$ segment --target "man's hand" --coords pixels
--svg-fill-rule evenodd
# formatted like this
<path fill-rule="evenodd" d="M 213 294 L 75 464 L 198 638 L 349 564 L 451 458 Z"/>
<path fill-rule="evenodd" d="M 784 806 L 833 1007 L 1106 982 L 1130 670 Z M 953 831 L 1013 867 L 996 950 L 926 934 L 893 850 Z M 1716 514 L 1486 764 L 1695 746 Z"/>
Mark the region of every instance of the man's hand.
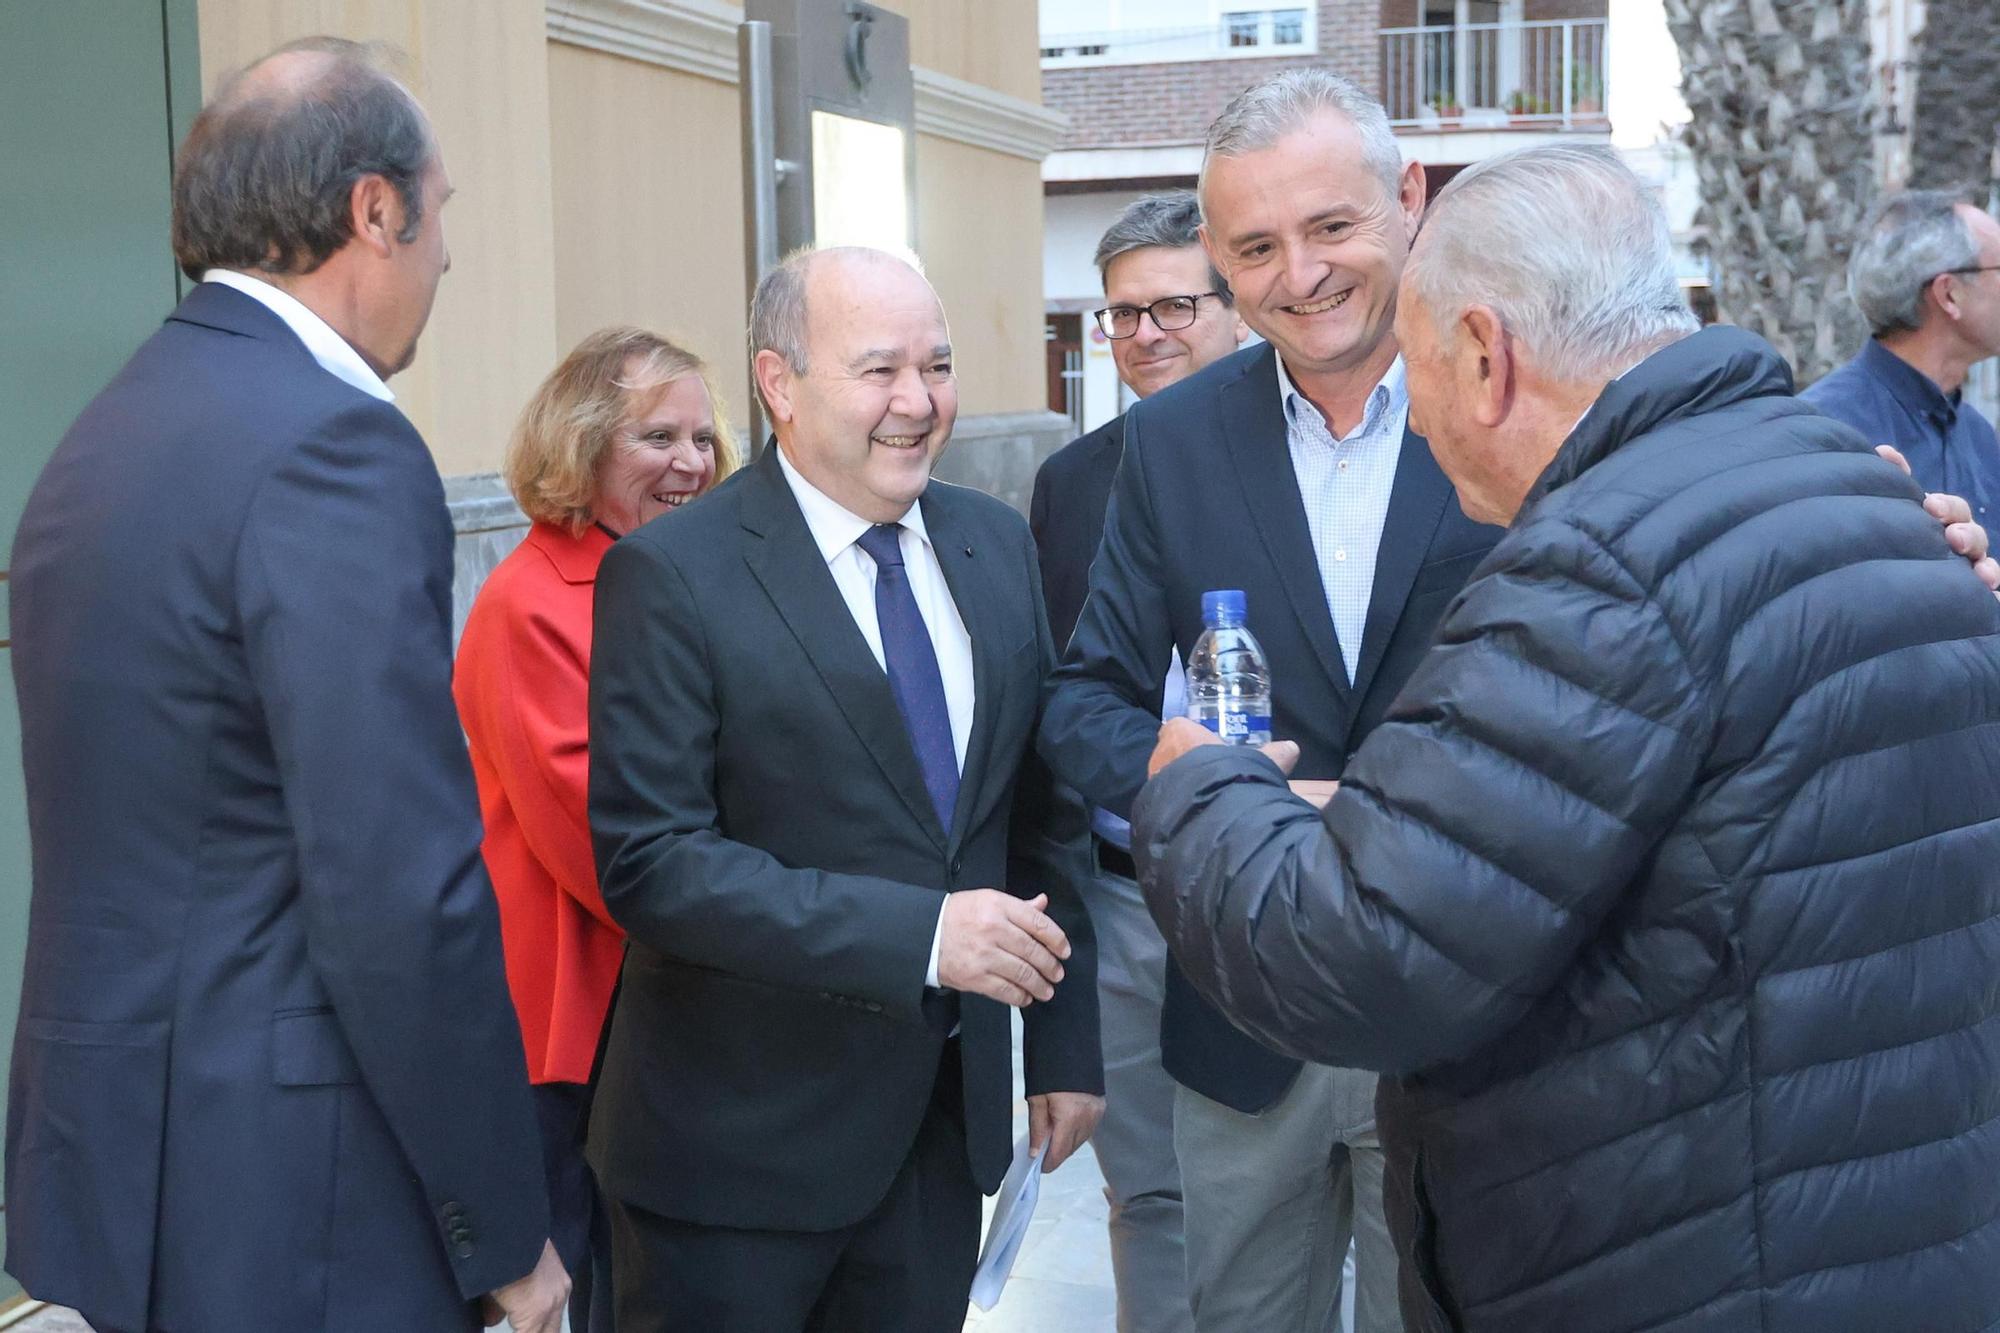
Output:
<path fill-rule="evenodd" d="M 1969 503 L 1962 498 L 1946 493 L 1929 493 L 1924 500 L 1925 510 L 1944 525 L 1946 540 L 1951 549 L 1971 562 L 1974 570 L 1990 590 L 2000 592 L 2000 562 L 1989 556 L 1989 538 L 1983 526 L 1973 521 Z M 1906 458 L 1891 445 L 1878 445 L 1875 452 L 1909 474 L 1910 468 Z"/>
<path fill-rule="evenodd" d="M 571 1282 L 552 1244 L 548 1242 L 534 1270 L 524 1277 L 498 1289 L 481 1300 L 484 1326 L 492 1327 L 506 1319 L 516 1333 L 561 1333 L 565 1309 L 570 1295 Z"/>
<path fill-rule="evenodd" d="M 1053 1171 L 1072 1155 L 1093 1133 L 1105 1110 L 1105 1101 L 1101 1096 L 1071 1092 L 1055 1092 L 1029 1096 L 1027 1100 L 1030 1114 L 1030 1151 L 1047 1143 L 1049 1147 L 1040 1164 L 1044 1173 Z"/>
<path fill-rule="evenodd" d="M 1070 957 L 1071 948 L 1061 928 L 1044 912 L 1048 902 L 1046 894 L 1025 901 L 999 890 L 984 888 L 948 893 L 943 910 L 939 942 L 938 975 L 942 987 L 979 994 L 1018 1008 L 1050 999 L 1065 972 L 1059 960 Z"/>
<path fill-rule="evenodd" d="M 1324 809 L 1339 787 L 1338 781 L 1327 780 L 1293 779 L 1288 783 L 1292 792 L 1317 808 Z"/>
<path fill-rule="evenodd" d="M 1216 734 L 1187 718 L 1172 718 L 1163 722 L 1156 745 L 1148 764 L 1148 777 L 1156 776 L 1162 769 L 1195 748 L 1223 743 Z"/>

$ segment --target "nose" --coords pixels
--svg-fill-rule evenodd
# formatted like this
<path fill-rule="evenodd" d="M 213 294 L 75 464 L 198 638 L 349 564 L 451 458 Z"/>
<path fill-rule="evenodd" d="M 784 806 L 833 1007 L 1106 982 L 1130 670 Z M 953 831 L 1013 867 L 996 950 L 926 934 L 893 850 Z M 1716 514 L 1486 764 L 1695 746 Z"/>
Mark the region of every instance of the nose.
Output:
<path fill-rule="evenodd" d="M 890 412 L 915 422 L 927 422 L 933 414 L 933 406 L 929 391 L 920 371 L 915 366 L 906 366 L 895 376 L 889 402 Z"/>
<path fill-rule="evenodd" d="M 1168 339 L 1171 335 L 1160 328 L 1149 311 L 1141 315 L 1133 339 L 1136 345 L 1142 348 L 1151 348 Z"/>
<path fill-rule="evenodd" d="M 1308 246 L 1289 246 L 1286 256 L 1285 280 L 1291 302 L 1308 300 L 1313 296 L 1331 267 Z"/>

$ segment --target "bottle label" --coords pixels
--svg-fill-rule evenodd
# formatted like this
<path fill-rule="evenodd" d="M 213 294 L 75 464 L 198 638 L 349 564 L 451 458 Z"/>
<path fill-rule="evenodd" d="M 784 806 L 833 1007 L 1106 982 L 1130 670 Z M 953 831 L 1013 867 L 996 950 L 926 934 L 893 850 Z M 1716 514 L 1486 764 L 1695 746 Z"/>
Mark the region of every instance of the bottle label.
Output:
<path fill-rule="evenodd" d="M 1201 723 L 1228 744 L 1267 744 L 1271 736 L 1271 721 L 1268 713 L 1253 713 L 1235 710 L 1224 710 L 1217 716 L 1200 718 Z"/>

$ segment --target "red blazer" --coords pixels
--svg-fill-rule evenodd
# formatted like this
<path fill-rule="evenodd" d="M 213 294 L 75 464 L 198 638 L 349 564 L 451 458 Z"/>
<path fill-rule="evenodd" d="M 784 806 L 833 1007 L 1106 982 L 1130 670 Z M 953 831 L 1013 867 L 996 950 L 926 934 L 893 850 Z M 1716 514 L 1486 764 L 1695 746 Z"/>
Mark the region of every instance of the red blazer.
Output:
<path fill-rule="evenodd" d="M 468 616 L 456 659 L 454 693 L 471 752 L 485 825 L 484 858 L 497 895 L 508 982 L 522 1031 L 531 1082 L 588 1082 L 620 966 L 624 935 L 607 914 L 599 889 L 587 819 L 587 705 L 594 585 L 598 564 L 613 539 L 594 526 L 580 536 L 540 522 L 486 580 Z"/>

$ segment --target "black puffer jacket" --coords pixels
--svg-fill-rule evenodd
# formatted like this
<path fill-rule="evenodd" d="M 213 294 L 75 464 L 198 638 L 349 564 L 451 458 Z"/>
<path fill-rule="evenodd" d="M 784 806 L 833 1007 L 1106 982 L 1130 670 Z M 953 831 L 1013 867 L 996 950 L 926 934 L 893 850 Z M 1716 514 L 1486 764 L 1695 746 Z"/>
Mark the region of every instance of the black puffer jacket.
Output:
<path fill-rule="evenodd" d="M 1762 341 L 1715 328 L 1660 351 L 1606 390 L 1443 621 L 1438 641 L 1383 724 L 1355 755 L 1323 820 L 1286 793 L 1271 763 L 1249 750 L 1200 749 L 1150 783 L 1136 809 L 1136 849 L 1152 907 L 1189 978 L 1247 1031 L 1310 1060 L 1387 1070 L 1379 1108 L 1412 1328 L 1588 1333 L 1616 1330 L 1987 1330 L 2000 1318 L 2000 611 L 1915 500 L 1916 490 L 1857 437 L 1792 399 L 1789 372 Z"/>

